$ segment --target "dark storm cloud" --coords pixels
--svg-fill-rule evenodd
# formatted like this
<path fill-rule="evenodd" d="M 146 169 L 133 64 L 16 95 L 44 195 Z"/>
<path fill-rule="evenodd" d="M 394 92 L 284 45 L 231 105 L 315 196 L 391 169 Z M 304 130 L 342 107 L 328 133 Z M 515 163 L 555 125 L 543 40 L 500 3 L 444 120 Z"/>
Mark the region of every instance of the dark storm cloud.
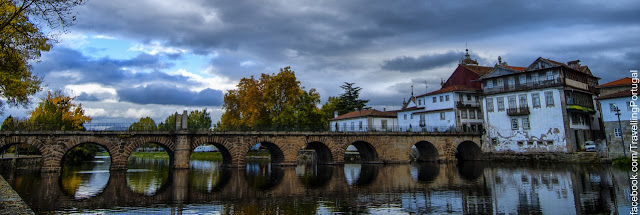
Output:
<path fill-rule="evenodd" d="M 130 86 L 134 84 L 149 82 L 178 83 L 182 83 L 188 85 L 194 84 L 186 77 L 178 75 L 170 75 L 161 71 L 163 69 L 168 68 L 171 64 L 159 56 L 150 55 L 145 53 L 140 54 L 133 58 L 124 60 L 107 58 L 93 59 L 85 55 L 78 51 L 66 48 L 59 47 L 53 49 L 49 52 L 43 54 L 42 61 L 34 65 L 34 73 L 45 76 L 47 84 L 55 88 L 59 88 L 65 85 L 74 84 L 97 83 L 110 86 Z M 140 72 L 132 72 L 131 69 L 140 70 Z M 61 75 L 56 73 L 69 73 L 66 75 Z"/>
<path fill-rule="evenodd" d="M 120 101 L 130 102 L 140 104 L 153 104 L 174 105 L 197 106 L 220 106 L 222 103 L 222 99 L 223 95 L 222 91 L 208 88 L 198 92 L 194 92 L 174 85 L 156 84 L 150 84 L 150 85 L 138 87 L 121 89 L 117 90 Z"/>
<path fill-rule="evenodd" d="M 428 70 L 451 64 L 458 61 L 458 58 L 463 54 L 454 52 L 448 52 L 442 54 L 424 55 L 417 57 L 413 57 L 405 56 L 399 57 L 389 60 L 383 62 L 382 69 L 395 71 L 406 72 L 413 72 L 417 71 Z"/>

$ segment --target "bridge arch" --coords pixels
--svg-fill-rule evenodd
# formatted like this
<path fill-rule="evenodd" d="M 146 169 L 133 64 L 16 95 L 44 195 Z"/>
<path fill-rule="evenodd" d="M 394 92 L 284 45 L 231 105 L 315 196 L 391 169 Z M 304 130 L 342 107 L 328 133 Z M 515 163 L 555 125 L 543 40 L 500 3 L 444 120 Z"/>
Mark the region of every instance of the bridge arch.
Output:
<path fill-rule="evenodd" d="M 194 141 L 191 145 L 191 152 L 192 152 L 199 146 L 203 145 L 208 144 L 212 145 L 217 148 L 218 152 L 220 152 L 222 156 L 222 163 L 224 166 L 228 166 L 232 164 L 233 158 L 230 149 L 234 146 L 230 146 L 226 141 L 220 142 L 219 142 L 215 140 L 210 140 L 206 138 L 201 138 Z"/>
<path fill-rule="evenodd" d="M 330 148 L 325 144 L 321 142 L 317 141 L 313 141 L 306 144 L 306 149 L 311 149 L 315 151 L 316 152 L 317 162 L 319 164 L 333 164 L 333 155 Z"/>
<path fill-rule="evenodd" d="M 421 162 L 429 162 L 438 161 L 439 157 L 439 153 L 437 147 L 436 149 L 435 145 L 430 142 L 426 141 L 419 141 L 414 145 L 416 150 L 417 150 L 417 156 L 416 161 Z"/>
<path fill-rule="evenodd" d="M 285 160 L 285 155 L 281 148 L 276 144 L 272 142 L 268 141 L 262 141 L 258 142 L 254 143 L 256 144 L 252 144 L 250 148 L 256 146 L 254 145 L 260 144 L 260 148 L 266 148 L 270 154 L 271 158 L 271 163 L 276 164 L 280 164 L 284 162 Z M 246 153 L 249 151 L 247 150 L 248 151 L 244 153 Z"/>
<path fill-rule="evenodd" d="M 46 154 L 50 154 L 50 153 L 45 145 L 42 141 L 32 140 L 27 140 L 20 138 L 14 136 L 8 140 L 3 140 L 5 141 L 0 142 L 0 152 L 4 151 L 15 145 L 18 145 L 23 144 L 37 148 L 37 149 L 43 156 Z"/>
<path fill-rule="evenodd" d="M 376 163 L 379 161 L 378 154 L 375 147 L 370 143 L 365 141 L 356 141 L 351 144 L 352 145 L 358 150 L 360 157 L 361 162 L 364 163 Z M 346 147 L 345 150 L 346 152 Z"/>
<path fill-rule="evenodd" d="M 482 151 L 481 149 L 475 142 L 471 141 L 463 141 L 457 146 L 455 156 L 459 161 L 474 160 L 482 160 Z"/>
<path fill-rule="evenodd" d="M 166 152 L 169 156 L 169 161 L 171 166 L 173 166 L 174 162 L 175 143 L 171 140 L 165 137 L 159 136 L 153 137 L 144 137 L 136 139 L 130 144 L 126 145 L 123 153 L 119 156 L 122 160 L 121 161 L 125 165 L 122 167 L 126 168 L 127 162 L 129 158 L 136 148 L 148 143 L 153 143 L 158 145 L 162 147 Z"/>

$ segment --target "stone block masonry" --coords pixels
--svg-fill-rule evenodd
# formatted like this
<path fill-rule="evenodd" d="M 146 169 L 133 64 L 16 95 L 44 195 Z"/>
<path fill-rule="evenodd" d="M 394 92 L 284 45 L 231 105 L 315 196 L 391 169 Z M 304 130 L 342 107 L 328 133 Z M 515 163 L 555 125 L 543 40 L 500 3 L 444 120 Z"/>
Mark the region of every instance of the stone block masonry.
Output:
<path fill-rule="evenodd" d="M 11 187 L 9 183 L 0 175 L 0 215 L 29 214 L 35 214 L 25 202 L 21 198 Z"/>

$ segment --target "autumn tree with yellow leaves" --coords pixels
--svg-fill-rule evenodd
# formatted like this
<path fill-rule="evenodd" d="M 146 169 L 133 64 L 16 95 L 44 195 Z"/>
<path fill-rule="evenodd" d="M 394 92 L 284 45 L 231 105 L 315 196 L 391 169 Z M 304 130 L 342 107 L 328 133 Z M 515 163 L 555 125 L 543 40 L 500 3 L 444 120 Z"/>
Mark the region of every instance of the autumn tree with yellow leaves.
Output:
<path fill-rule="evenodd" d="M 91 121 L 93 119 L 89 116 L 86 116 L 81 104 L 76 105 L 76 104 L 72 102 L 73 98 L 68 96 L 63 95 L 60 91 L 53 92 L 49 91 L 47 97 L 41 100 L 36 108 L 31 114 L 29 119 L 32 124 L 36 125 L 42 129 L 51 130 L 84 130 L 83 124 Z"/>
<path fill-rule="evenodd" d="M 42 27 L 32 20 L 39 20 L 44 21 L 51 30 L 60 27 L 64 28 L 73 24 L 75 17 L 72 13 L 72 8 L 85 2 L 82 0 L 0 0 L 0 97 L 5 99 L 7 104 L 13 106 L 21 106 L 26 107 L 29 103 L 29 96 L 33 95 L 37 92 L 41 90 L 41 86 L 42 79 L 32 74 L 30 62 L 36 61 L 40 58 L 41 52 L 49 51 L 51 47 L 51 36 L 42 32 Z M 0 114 L 2 114 L 4 106 L 3 100 L 0 100 Z"/>
<path fill-rule="evenodd" d="M 326 119 L 317 106 L 320 102 L 320 96 L 315 89 L 305 90 L 297 79 L 294 72 L 289 67 L 285 67 L 277 74 L 261 74 L 260 79 L 256 79 L 252 76 L 248 78 L 241 79 L 235 90 L 230 90 L 225 94 L 223 108 L 226 110 L 216 128 L 223 130 L 314 130 L 323 129 Z"/>

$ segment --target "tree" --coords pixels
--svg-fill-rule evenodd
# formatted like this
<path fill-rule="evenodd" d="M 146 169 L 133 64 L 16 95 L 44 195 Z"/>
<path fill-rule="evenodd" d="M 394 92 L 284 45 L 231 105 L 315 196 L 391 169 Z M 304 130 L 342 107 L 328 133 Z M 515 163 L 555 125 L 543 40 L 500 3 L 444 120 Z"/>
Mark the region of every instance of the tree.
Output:
<path fill-rule="evenodd" d="M 188 123 L 188 128 L 189 130 L 200 131 L 209 130 L 212 124 L 212 121 L 209 113 L 206 108 L 201 111 L 197 110 L 194 110 L 190 112 L 187 119 Z"/>
<path fill-rule="evenodd" d="M 154 120 L 149 117 L 143 117 L 145 118 L 140 118 L 140 120 L 139 121 L 134 123 L 130 126 L 129 125 L 129 130 L 134 131 L 151 131 L 156 130 L 158 129 Z"/>
<path fill-rule="evenodd" d="M 32 74 L 29 62 L 37 61 L 43 51 L 49 51 L 51 44 L 51 39 L 41 31 L 41 27 L 33 20 L 40 20 L 45 22 L 50 29 L 70 26 L 75 20 L 75 16 L 72 15 L 72 8 L 85 2 L 81 0 L 2 0 L 0 3 L 0 97 L 6 98 L 6 103 L 12 106 L 21 106 L 26 107 L 29 102 L 29 96 L 41 90 L 41 86 L 42 79 Z M 4 109 L 4 104 L 0 99 L 0 114 L 2 114 Z"/>
<path fill-rule="evenodd" d="M 206 108 L 201 111 L 197 110 L 190 111 L 187 118 L 188 129 L 193 131 L 204 130 L 209 130 L 212 124 L 212 121 L 209 113 Z M 158 126 L 158 130 L 169 131 L 176 131 L 176 118 L 177 112 L 169 116 L 165 119 L 164 123 L 160 123 Z"/>
<path fill-rule="evenodd" d="M 90 122 L 93 118 L 84 115 L 84 111 L 81 104 L 76 105 L 72 102 L 73 98 L 63 95 L 60 91 L 56 91 L 53 93 L 49 90 L 47 97 L 41 100 L 35 110 L 31 112 L 29 121 L 42 129 L 55 130 L 84 130 L 83 124 Z"/>
<path fill-rule="evenodd" d="M 361 110 L 365 108 L 369 100 L 363 100 L 359 99 L 359 93 L 362 88 L 358 87 L 353 87 L 354 83 L 350 83 L 344 82 L 344 84 L 340 87 L 346 91 L 339 96 L 340 101 L 337 105 L 337 110 L 340 115 L 357 110 Z"/>
<path fill-rule="evenodd" d="M 320 101 L 320 95 L 313 89 L 305 91 L 295 76 L 295 72 L 289 69 L 290 67 L 281 68 L 279 74 L 261 74 L 259 81 L 253 77 L 241 79 L 235 90 L 230 90 L 225 94 L 223 107 L 225 110 L 217 127 L 223 130 L 244 129 L 261 130 L 266 129 L 287 130 L 296 129 L 300 130 L 319 129 L 324 123 L 325 118 L 317 107 Z"/>
<path fill-rule="evenodd" d="M 337 111 L 338 105 L 339 104 L 341 100 L 337 97 L 329 97 L 325 103 L 321 108 L 321 111 L 327 119 L 332 119 L 336 116 L 334 116 L 335 111 Z"/>

